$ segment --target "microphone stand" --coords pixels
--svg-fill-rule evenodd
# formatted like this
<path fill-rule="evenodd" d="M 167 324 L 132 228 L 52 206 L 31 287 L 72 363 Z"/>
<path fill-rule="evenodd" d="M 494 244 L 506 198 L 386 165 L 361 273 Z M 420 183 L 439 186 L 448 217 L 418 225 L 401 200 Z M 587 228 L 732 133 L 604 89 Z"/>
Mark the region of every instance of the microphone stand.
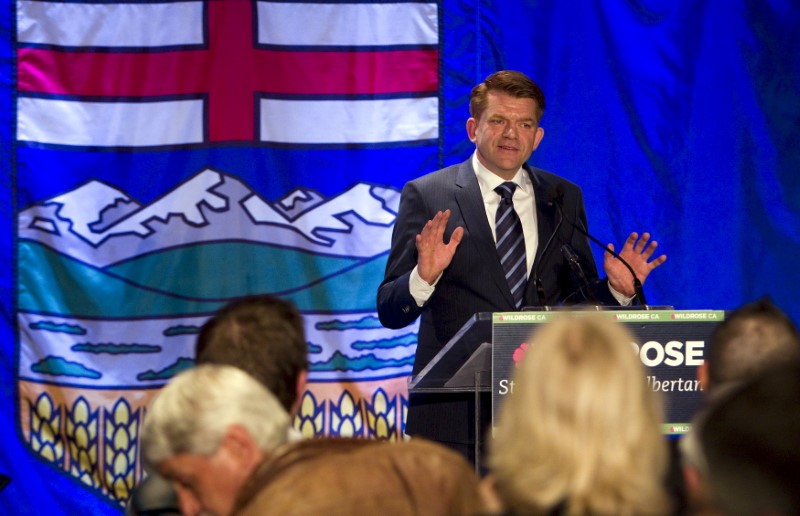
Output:
<path fill-rule="evenodd" d="M 618 260 L 629 270 L 633 278 L 633 284 L 635 295 L 646 309 L 649 309 L 644 295 L 643 287 L 639 279 L 636 275 L 629 263 L 625 260 L 616 252 L 591 235 L 581 227 L 570 220 L 571 225 L 584 235 Z"/>
<path fill-rule="evenodd" d="M 596 301 L 596 294 L 587 277 L 580 262 L 580 259 L 573 249 L 567 244 L 561 246 L 561 252 L 573 273 L 580 281 L 584 285 L 578 290 L 586 300 Z"/>
<path fill-rule="evenodd" d="M 622 263 L 629 271 L 633 278 L 633 284 L 635 295 L 639 300 L 645 310 L 649 310 L 644 293 L 643 287 L 641 282 L 628 262 L 624 259 L 616 252 L 604 244 L 599 240 L 590 234 L 586 229 L 563 214 L 563 194 L 553 197 L 559 207 L 562 218 L 566 218 L 570 225 L 614 257 Z"/>

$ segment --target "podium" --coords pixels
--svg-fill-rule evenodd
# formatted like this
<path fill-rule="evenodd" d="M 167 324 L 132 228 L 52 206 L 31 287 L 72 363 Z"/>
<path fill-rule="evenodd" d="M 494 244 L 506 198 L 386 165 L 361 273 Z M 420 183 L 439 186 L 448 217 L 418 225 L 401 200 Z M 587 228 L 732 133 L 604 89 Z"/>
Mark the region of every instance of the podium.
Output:
<path fill-rule="evenodd" d="M 511 394 L 513 373 L 516 368 L 514 359 L 524 353 L 524 345 L 537 328 L 566 310 L 484 313 L 474 314 L 440 351 L 409 383 L 409 393 L 436 393 L 440 395 L 472 393 L 475 405 L 475 471 L 480 469 L 481 438 L 484 428 L 494 429 L 503 399 Z M 632 352 L 638 353 L 645 368 L 646 380 L 652 389 L 662 393 L 665 407 L 662 431 L 665 435 L 681 435 L 689 430 L 692 417 L 703 402 L 703 394 L 696 377 L 696 369 L 703 361 L 705 344 L 709 339 L 714 328 L 725 316 L 725 312 L 717 310 L 679 310 L 658 308 L 653 310 L 603 310 L 598 312 L 625 325 L 634 336 Z M 491 396 L 491 414 L 480 413 L 480 396 Z M 587 310 L 569 311 L 578 316 Z"/>
<path fill-rule="evenodd" d="M 475 416 L 473 421 L 475 440 L 473 444 L 476 474 L 480 472 L 481 460 L 481 437 L 489 416 L 481 412 L 481 396 L 489 396 L 491 388 L 492 350 L 492 325 L 493 313 L 481 312 L 472 316 L 439 352 L 418 374 L 412 377 L 408 387 L 409 395 L 416 393 L 430 393 L 444 395 L 460 395 L 466 393 L 473 393 L 474 412 Z"/>

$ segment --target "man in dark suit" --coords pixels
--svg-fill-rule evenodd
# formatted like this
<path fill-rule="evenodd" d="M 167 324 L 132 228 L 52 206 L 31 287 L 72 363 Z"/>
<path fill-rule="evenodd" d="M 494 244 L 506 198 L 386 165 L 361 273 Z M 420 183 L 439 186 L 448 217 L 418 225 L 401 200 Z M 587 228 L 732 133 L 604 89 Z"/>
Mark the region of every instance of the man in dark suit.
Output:
<path fill-rule="evenodd" d="M 474 313 L 517 310 L 524 306 L 561 304 L 593 292 L 591 302 L 601 304 L 630 304 L 634 295 L 633 279 L 626 267 L 608 253 L 603 263 L 608 279 L 598 283 L 596 267 L 588 242 L 567 220 L 586 227 L 586 217 L 581 190 L 575 184 L 525 163 L 545 135 L 539 124 L 545 106 L 544 95 L 536 83 L 520 72 L 502 71 L 491 75 L 472 90 L 467 132 L 477 149 L 470 159 L 409 182 L 403 189 L 384 280 L 378 290 L 378 313 L 383 326 L 401 329 L 421 317 L 413 374 L 417 374 L 428 363 Z M 475 440 L 470 399 L 411 396 L 406 432 L 440 441 L 472 458 L 470 444 Z M 657 245 L 646 232 L 641 238 L 633 232 L 620 252 L 641 281 L 667 258 L 650 259 Z M 525 249 L 503 250 L 496 240 L 508 241 L 498 213 L 503 202 L 511 203 L 519 223 L 514 225 Z M 560 250 L 565 245 L 577 255 L 590 287 L 574 273 Z M 520 258 L 513 261 L 524 271 L 507 271 L 501 256 L 518 252 Z M 499 191 L 510 183 L 510 200 Z M 522 280 L 511 279 L 520 272 Z M 554 239 L 544 253 L 549 238 Z"/>

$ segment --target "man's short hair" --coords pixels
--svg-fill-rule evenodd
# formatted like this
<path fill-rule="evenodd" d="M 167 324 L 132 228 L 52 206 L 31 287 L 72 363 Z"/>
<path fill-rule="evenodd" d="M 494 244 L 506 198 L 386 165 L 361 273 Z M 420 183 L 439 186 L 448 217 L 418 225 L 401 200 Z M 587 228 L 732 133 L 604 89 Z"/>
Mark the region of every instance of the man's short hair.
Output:
<path fill-rule="evenodd" d="M 793 361 L 766 370 L 754 380 L 732 389 L 710 407 L 700 426 L 699 441 L 705 471 L 701 472 L 710 488 L 711 501 L 722 514 L 797 514 L 800 509 L 800 447 L 797 440 L 800 435 L 800 361 Z"/>
<path fill-rule="evenodd" d="M 211 363 L 232 365 L 249 373 L 274 393 L 287 411 L 291 411 L 297 397 L 297 380 L 300 373 L 308 369 L 307 347 L 302 317 L 292 303 L 269 295 L 258 295 L 240 299 L 227 305 L 202 326 L 196 344 L 197 364 Z"/>
<path fill-rule="evenodd" d="M 290 422 L 289 415 L 272 393 L 250 375 L 233 366 L 207 364 L 192 368 L 177 375 L 159 393 L 151 404 L 145 418 L 142 433 L 142 445 L 144 462 L 153 469 L 162 462 L 180 454 L 209 455 L 216 451 L 231 425 L 238 425 L 244 428 L 262 451 L 269 452 L 285 442 Z"/>
<path fill-rule="evenodd" d="M 521 72 L 510 70 L 502 70 L 489 75 L 484 81 L 473 88 L 471 92 L 469 108 L 470 115 L 477 120 L 482 116 L 488 105 L 488 93 L 493 91 L 503 93 L 515 98 L 529 98 L 535 100 L 537 123 L 541 121 L 545 108 L 545 98 L 542 90 L 537 83 Z"/>
<path fill-rule="evenodd" d="M 717 326 L 711 336 L 709 349 L 706 355 L 709 380 L 712 389 L 729 382 L 742 382 L 753 378 L 766 368 L 800 357 L 800 334 L 790 318 L 767 298 L 763 298 L 755 302 L 746 304 L 735 310 Z"/>

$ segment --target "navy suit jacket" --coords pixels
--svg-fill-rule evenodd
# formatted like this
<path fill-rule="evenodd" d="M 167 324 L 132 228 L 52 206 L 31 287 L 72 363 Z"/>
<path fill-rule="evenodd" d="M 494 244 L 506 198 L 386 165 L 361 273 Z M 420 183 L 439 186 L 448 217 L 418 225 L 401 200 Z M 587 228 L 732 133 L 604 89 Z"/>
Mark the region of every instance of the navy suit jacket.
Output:
<path fill-rule="evenodd" d="M 470 160 L 442 169 L 407 183 L 403 189 L 384 280 L 378 290 L 378 313 L 383 326 L 402 329 L 421 316 L 416 356 L 413 371 L 418 374 L 474 313 L 481 312 L 516 311 L 515 305 L 498 256 L 476 176 Z M 539 244 L 525 294 L 524 305 L 558 305 L 581 287 L 560 251 L 562 245 L 569 244 L 577 254 L 590 281 L 597 281 L 597 269 L 587 240 L 565 219 L 544 257 L 543 248 L 552 235 L 560 218 L 557 207 L 552 200 L 553 192 L 563 192 L 563 209 L 566 217 L 586 227 L 586 217 L 581 190 L 578 186 L 558 176 L 525 165 L 534 186 Z M 418 307 L 409 291 L 409 276 L 417 262 L 415 237 L 435 214 L 446 209 L 452 210 L 444 236 L 448 239 L 456 227 L 463 226 L 464 234 L 450 265 L 443 273 L 432 296 L 423 307 Z M 449 418 L 465 418 L 463 411 L 450 412 L 440 406 L 430 415 L 439 421 L 428 421 L 430 417 L 420 417 L 411 396 L 406 432 L 451 442 L 470 442 L 469 429 L 473 424 L 465 420 L 443 421 Z M 616 304 L 606 285 L 596 289 L 603 297 L 602 304 Z M 539 299 L 533 278 L 539 270 L 545 299 Z"/>

